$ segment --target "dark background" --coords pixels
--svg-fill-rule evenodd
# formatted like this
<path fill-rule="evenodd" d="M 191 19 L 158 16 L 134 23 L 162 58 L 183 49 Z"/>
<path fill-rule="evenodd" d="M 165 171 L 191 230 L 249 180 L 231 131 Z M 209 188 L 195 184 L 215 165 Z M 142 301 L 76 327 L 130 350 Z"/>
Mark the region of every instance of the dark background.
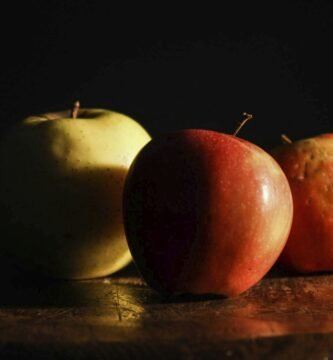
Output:
<path fill-rule="evenodd" d="M 267 148 L 278 145 L 280 132 L 287 133 L 293 140 L 332 130 L 332 64 L 333 6 L 330 1 L 248 2 L 219 3 L 221 8 L 190 4 L 184 9 L 156 2 L 144 9 L 141 5 L 124 4 L 121 9 L 112 2 L 90 1 L 34 1 L 23 4 L 3 5 L 0 13 L 1 51 L 0 88 L 1 132 L 5 131 L 8 126 L 28 115 L 67 108 L 78 98 L 84 107 L 102 107 L 119 111 L 134 117 L 153 135 L 166 131 L 192 127 L 212 129 L 232 133 L 242 118 L 242 111 L 253 113 L 254 119 L 239 135 Z"/>

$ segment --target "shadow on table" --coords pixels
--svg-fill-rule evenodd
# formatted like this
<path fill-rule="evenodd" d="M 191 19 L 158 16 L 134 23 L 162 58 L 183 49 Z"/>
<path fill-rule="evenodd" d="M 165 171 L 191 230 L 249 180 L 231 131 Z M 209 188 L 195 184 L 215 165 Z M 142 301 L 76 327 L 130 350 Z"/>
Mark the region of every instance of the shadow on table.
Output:
<path fill-rule="evenodd" d="M 98 299 L 105 298 L 105 295 L 112 293 L 112 286 L 118 279 L 122 279 L 139 276 L 134 266 L 131 264 L 124 269 L 109 277 L 90 280 L 59 280 L 47 278 L 38 278 L 31 275 L 23 277 L 14 276 L 10 278 L 1 278 L 0 308 L 7 307 L 9 308 L 26 307 L 86 307 L 98 305 Z"/>
<path fill-rule="evenodd" d="M 4 278 L 1 280 L 0 308 L 40 308 L 53 307 L 57 308 L 68 307 L 106 307 L 116 302 L 118 296 L 142 305 L 161 304 L 171 304 L 197 302 L 211 300 L 222 300 L 226 297 L 215 295 L 182 295 L 169 297 L 161 295 L 148 287 L 137 271 L 133 263 L 122 270 L 108 277 L 90 280 L 84 280 L 80 281 L 66 280 L 38 279 L 30 276 L 13 278 L 9 280 Z M 293 274 L 285 272 L 281 269 L 274 267 L 266 276 L 267 279 L 281 278 L 296 278 L 304 275 Z M 309 277 L 313 276 L 309 273 Z"/>
<path fill-rule="evenodd" d="M 182 295 L 174 297 L 163 296 L 148 287 L 132 263 L 122 270 L 108 277 L 90 280 L 81 280 L 83 281 L 69 280 L 39 279 L 30 276 L 24 277 L 17 277 L 10 279 L 2 279 L 2 289 L 0 295 L 0 308 L 24 308 L 77 307 L 108 306 L 108 304 L 114 302 L 119 293 L 122 297 L 127 297 L 141 304 L 158 304 L 196 302 L 215 299 L 223 299 L 223 296 L 209 295 Z"/>

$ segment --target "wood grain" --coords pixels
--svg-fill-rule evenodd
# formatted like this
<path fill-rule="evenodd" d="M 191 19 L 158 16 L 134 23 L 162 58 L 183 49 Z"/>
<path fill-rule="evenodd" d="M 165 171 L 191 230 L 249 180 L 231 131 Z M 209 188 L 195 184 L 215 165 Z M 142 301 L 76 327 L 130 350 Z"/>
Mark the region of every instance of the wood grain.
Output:
<path fill-rule="evenodd" d="M 31 283 L 24 280 L 3 284 L 0 299 L 0 359 L 148 359 L 194 359 L 198 358 L 255 359 L 333 359 L 333 275 L 323 275 L 300 277 L 293 277 L 282 275 L 267 277 L 247 292 L 235 298 L 208 297 L 183 297 L 175 299 L 164 299 L 148 288 L 132 266 L 125 271 L 109 278 L 88 281 Z"/>

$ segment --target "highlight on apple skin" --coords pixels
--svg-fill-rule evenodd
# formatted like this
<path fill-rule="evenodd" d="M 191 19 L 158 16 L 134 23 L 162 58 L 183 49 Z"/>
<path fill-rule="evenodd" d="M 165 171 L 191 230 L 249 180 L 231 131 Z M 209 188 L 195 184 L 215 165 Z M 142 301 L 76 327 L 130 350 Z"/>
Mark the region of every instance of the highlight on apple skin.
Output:
<path fill-rule="evenodd" d="M 140 151 L 131 166 L 126 180 L 124 192 L 124 222 L 127 239 L 132 256 L 139 270 L 146 281 L 151 287 L 163 294 L 169 295 L 188 294 L 218 294 L 228 296 L 237 295 L 245 291 L 260 280 L 272 267 L 285 245 L 291 226 L 293 210 L 292 198 L 287 179 L 277 162 L 265 151 L 251 143 L 233 136 L 208 130 L 188 129 L 154 138 Z"/>
<path fill-rule="evenodd" d="M 70 110 L 29 117 L 9 131 L 0 142 L 0 166 L 1 170 L 0 185 L 0 254 L 1 272 L 5 277 L 9 272 L 20 268 L 21 272 L 32 272 L 36 275 L 73 279 L 79 279 L 99 277 L 115 272 L 129 263 L 131 259 L 124 233 L 122 209 L 122 193 L 125 179 L 129 166 L 140 149 L 150 140 L 150 136 L 141 125 L 129 117 L 119 113 L 102 109 L 81 109 L 77 105 Z"/>
<path fill-rule="evenodd" d="M 271 151 L 272 156 L 277 160 L 287 176 L 293 196 L 294 206 L 294 216 L 290 236 L 278 262 L 286 270 L 302 273 L 333 271 L 333 134 L 323 134 L 314 137 L 279 146 Z"/>

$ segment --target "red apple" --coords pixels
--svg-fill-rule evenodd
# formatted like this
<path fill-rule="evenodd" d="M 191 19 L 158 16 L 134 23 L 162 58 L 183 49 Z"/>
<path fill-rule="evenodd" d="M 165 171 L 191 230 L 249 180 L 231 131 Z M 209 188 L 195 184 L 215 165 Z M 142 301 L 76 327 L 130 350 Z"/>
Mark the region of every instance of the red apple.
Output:
<path fill-rule="evenodd" d="M 272 266 L 282 251 L 288 236 L 292 220 L 292 199 L 288 182 L 281 168 L 271 156 L 262 149 L 251 143 L 233 136 L 207 130 L 189 129 L 154 138 L 140 152 L 130 167 L 125 186 L 124 197 L 124 210 L 125 230 L 130 250 L 139 270 L 148 284 L 160 292 L 168 294 L 219 294 L 230 296 L 242 293 L 261 279 Z"/>
<path fill-rule="evenodd" d="M 285 248 L 278 262 L 286 269 L 302 273 L 329 271 L 333 271 L 333 134 L 325 134 L 319 136 L 280 146 L 272 151 L 272 154 L 282 167 L 289 181 L 294 201 L 294 217 L 291 232 Z"/>

